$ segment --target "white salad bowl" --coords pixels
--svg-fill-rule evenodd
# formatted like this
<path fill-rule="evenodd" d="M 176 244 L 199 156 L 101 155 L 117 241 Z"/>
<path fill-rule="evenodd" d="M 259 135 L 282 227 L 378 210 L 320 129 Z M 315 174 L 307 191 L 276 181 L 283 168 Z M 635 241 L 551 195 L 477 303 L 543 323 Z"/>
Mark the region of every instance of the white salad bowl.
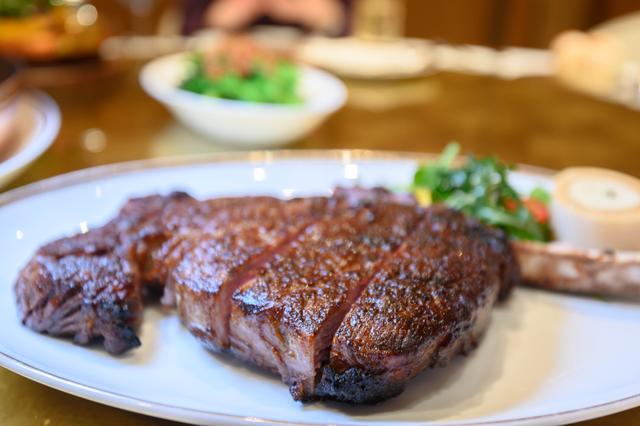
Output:
<path fill-rule="evenodd" d="M 181 123 L 216 142 L 232 145 L 257 146 L 276 146 L 291 142 L 309 133 L 319 125 L 332 113 L 339 109 L 346 101 L 346 88 L 340 80 L 328 73 L 302 65 L 298 91 L 303 101 L 300 105 L 282 105 L 230 100 L 210 97 L 182 90 L 179 86 L 187 77 L 191 65 L 189 53 L 180 53 L 159 58 L 148 63 L 140 73 L 140 82 L 144 90 L 151 96 L 166 106 Z"/>

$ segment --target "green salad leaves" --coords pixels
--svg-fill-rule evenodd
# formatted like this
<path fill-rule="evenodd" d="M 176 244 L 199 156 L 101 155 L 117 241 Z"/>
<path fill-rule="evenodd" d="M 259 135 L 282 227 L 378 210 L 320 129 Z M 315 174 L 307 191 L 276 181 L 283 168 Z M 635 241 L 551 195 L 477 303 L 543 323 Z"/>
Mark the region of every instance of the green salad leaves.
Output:
<path fill-rule="evenodd" d="M 548 222 L 548 210 L 549 194 L 541 188 L 537 188 L 524 200 L 508 182 L 508 173 L 515 167 L 503 163 L 492 157 L 477 158 L 473 156 L 468 156 L 460 166 L 454 164 L 460 148 L 456 143 L 447 146 L 437 161 L 420 166 L 414 175 L 413 193 L 421 204 L 442 203 L 476 218 L 485 223 L 502 229 L 513 238 L 526 240 L 547 241 L 551 240 L 551 232 Z"/>
<path fill-rule="evenodd" d="M 19 17 L 28 16 L 38 12 L 47 10 L 52 6 L 53 0 L 0 0 L 0 16 L 5 17 Z"/>
<path fill-rule="evenodd" d="M 281 60 L 271 67 L 264 67 L 257 62 L 253 65 L 249 74 L 245 76 L 239 74 L 230 68 L 214 78 L 207 75 L 202 55 L 196 54 L 193 58 L 192 74 L 181 84 L 181 89 L 203 95 L 226 99 L 263 103 L 286 104 L 298 104 L 302 102 L 297 92 L 299 77 L 299 70 L 297 66 L 289 61 Z"/>

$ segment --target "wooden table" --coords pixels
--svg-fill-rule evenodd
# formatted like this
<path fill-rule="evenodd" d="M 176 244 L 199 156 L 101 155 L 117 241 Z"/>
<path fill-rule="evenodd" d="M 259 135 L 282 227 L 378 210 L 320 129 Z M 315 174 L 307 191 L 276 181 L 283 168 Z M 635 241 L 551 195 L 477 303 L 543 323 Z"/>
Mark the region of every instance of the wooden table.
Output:
<path fill-rule="evenodd" d="M 293 149 L 316 148 L 363 148 L 438 152 L 449 141 L 458 140 L 466 150 L 480 154 L 494 154 L 505 160 L 558 168 L 574 165 L 592 165 L 612 168 L 640 176 L 640 113 L 623 107 L 604 103 L 566 90 L 550 80 L 541 78 L 504 81 L 486 77 L 448 74 L 441 74 L 422 79 L 402 82 L 349 82 L 350 103 L 312 135 L 289 147 Z M 15 187 L 69 171 L 107 163 L 152 157 L 213 152 L 230 149 L 215 145 L 175 123 L 166 110 L 143 93 L 137 83 L 137 67 L 131 68 L 109 79 L 48 90 L 59 103 L 62 113 L 62 129 L 54 145 L 8 188 Z M 16 426 L 29 425 L 127 425 L 172 424 L 93 403 L 37 384 L 0 368 L 0 424 Z M 640 408 L 582 424 L 587 425 L 640 425 Z"/>

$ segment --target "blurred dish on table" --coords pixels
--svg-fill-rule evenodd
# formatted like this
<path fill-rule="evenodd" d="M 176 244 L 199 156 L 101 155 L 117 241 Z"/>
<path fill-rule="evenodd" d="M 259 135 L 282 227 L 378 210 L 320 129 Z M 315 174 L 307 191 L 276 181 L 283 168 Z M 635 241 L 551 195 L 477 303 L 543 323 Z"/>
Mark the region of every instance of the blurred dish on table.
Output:
<path fill-rule="evenodd" d="M 551 50 L 553 57 L 553 69 L 555 77 L 563 84 L 573 89 L 593 96 L 606 101 L 622 104 L 635 109 L 640 108 L 640 60 L 633 55 L 634 49 L 631 43 L 625 41 L 624 37 L 614 32 L 609 32 L 598 29 L 592 32 L 570 31 L 562 32 L 555 37 L 551 45 Z"/>
<path fill-rule="evenodd" d="M 7 144 L 0 145 L 0 187 L 15 177 L 45 151 L 53 142 L 59 130 L 60 124 L 60 112 L 54 101 L 47 95 L 38 91 L 30 91 L 20 95 L 16 102 L 15 118 Z"/>
<path fill-rule="evenodd" d="M 210 97 L 249 102 L 276 104 L 298 104 L 302 102 L 298 92 L 300 68 L 285 53 L 263 47 L 249 36 L 224 37 L 220 42 L 193 53 L 187 75 L 180 85 L 180 89 Z"/>
<path fill-rule="evenodd" d="M 600 33 L 586 33 L 578 31 L 567 31 L 558 35 L 553 41 L 551 47 L 554 54 L 554 69 L 556 77 L 564 83 L 576 89 L 595 94 L 606 94 L 614 90 L 619 78 L 626 55 L 623 46 L 615 37 Z"/>
<path fill-rule="evenodd" d="M 0 2 L 0 57 L 12 58 L 26 64 L 23 74 L 23 79 L 27 84 L 39 87 L 48 87 L 72 84 L 82 81 L 92 81 L 110 76 L 122 69 L 123 63 L 116 61 L 102 61 L 98 53 L 100 45 L 109 34 L 107 18 L 91 3 L 81 0 L 15 0 L 8 2 Z"/>
<path fill-rule="evenodd" d="M 381 40 L 363 39 L 352 37 L 334 38 L 320 37 L 311 37 L 299 49 L 297 53 L 300 60 L 310 64 L 327 70 L 341 76 L 357 79 L 395 79 L 416 77 L 426 74 L 430 69 L 433 59 L 430 48 L 431 44 L 427 40 L 407 39 Z"/>
<path fill-rule="evenodd" d="M 17 108 L 18 91 L 20 86 L 18 66 L 14 63 L 9 61 L 0 59 L 0 160 L 5 147 L 9 141 L 9 137 L 14 129 L 14 119 L 16 114 Z"/>
<path fill-rule="evenodd" d="M 106 31 L 100 20 L 96 7 L 89 3 L 82 1 L 67 1 L 17 0 L 9 2 L 0 2 L 0 17 L 3 21 L 0 27 L 0 54 L 5 56 L 16 57 L 29 62 L 46 62 L 96 56 L 99 45 L 106 35 Z"/>
<path fill-rule="evenodd" d="M 154 60 L 143 69 L 140 77 L 141 85 L 148 94 L 168 107 L 180 122 L 217 142 L 250 146 L 273 146 L 290 142 L 307 134 L 343 105 L 346 99 L 346 88 L 338 79 L 322 71 L 299 65 L 270 51 L 266 51 L 242 39 L 215 43 L 212 50 L 201 52 L 176 54 Z"/>

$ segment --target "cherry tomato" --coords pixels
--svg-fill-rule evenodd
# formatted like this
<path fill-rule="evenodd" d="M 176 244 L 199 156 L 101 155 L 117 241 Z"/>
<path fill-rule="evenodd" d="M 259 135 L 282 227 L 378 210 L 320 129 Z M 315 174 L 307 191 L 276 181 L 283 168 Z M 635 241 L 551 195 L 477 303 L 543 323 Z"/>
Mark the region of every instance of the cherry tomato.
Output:
<path fill-rule="evenodd" d="M 523 203 L 530 212 L 535 220 L 539 223 L 543 224 L 547 224 L 549 220 L 549 212 L 547 206 L 542 202 L 536 199 L 530 198 L 526 198 Z"/>
<path fill-rule="evenodd" d="M 506 198 L 508 199 L 505 199 L 504 204 L 505 209 L 510 212 L 514 212 L 517 211 L 518 207 L 518 205 L 515 199 L 510 198 Z"/>

